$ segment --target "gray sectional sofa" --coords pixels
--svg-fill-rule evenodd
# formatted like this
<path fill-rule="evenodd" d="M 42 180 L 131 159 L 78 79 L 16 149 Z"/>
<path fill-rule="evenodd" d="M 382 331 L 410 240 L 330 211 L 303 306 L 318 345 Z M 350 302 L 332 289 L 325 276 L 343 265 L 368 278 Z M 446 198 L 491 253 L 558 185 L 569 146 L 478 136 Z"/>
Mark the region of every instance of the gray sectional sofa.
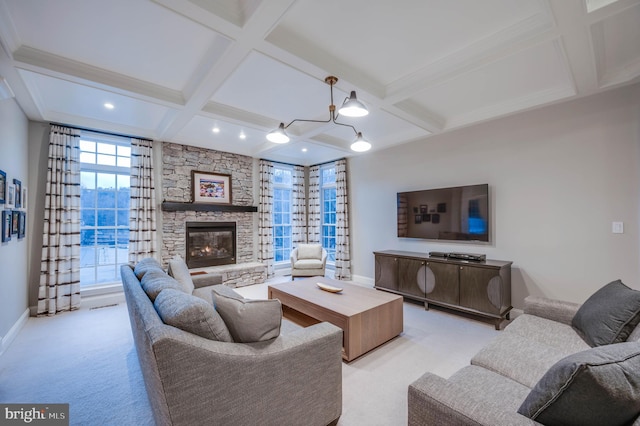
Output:
<path fill-rule="evenodd" d="M 212 297 L 231 311 L 253 306 L 230 288 L 205 282 L 189 283 L 186 287 L 162 271 L 159 262 L 147 258 L 134 267 L 126 265 L 120 268 L 135 345 L 156 425 L 311 425 L 322 426 L 336 423 L 342 411 L 342 330 L 328 323 L 281 332 L 279 318 L 266 333 L 258 329 L 262 323 L 275 322 L 256 317 L 248 335 L 240 336 L 237 327 L 226 327 L 209 301 Z M 237 339 L 249 339 L 253 337 L 259 341 L 239 344 Z M 277 303 L 276 310 L 280 310 L 279 301 L 264 301 Z M 204 311 L 208 317 L 200 319 Z"/>
<path fill-rule="evenodd" d="M 640 355 L 640 325 L 636 325 L 640 315 L 638 304 L 640 292 L 634 291 L 635 305 L 631 304 L 627 317 L 635 323 L 623 318 L 619 325 L 626 327 L 624 334 L 617 334 L 617 344 L 591 346 L 592 341 L 576 327 L 581 305 L 542 298 L 527 297 L 524 314 L 516 318 L 491 342 L 473 357 L 470 364 L 446 379 L 427 372 L 408 387 L 408 424 L 414 426 L 422 425 L 455 426 L 465 425 L 508 426 L 545 424 L 580 425 L 594 424 L 605 425 L 619 424 L 640 426 Z M 598 313 L 588 319 L 594 324 L 601 320 Z M 606 325 L 600 331 L 611 332 L 610 326 Z M 601 295 L 601 299 L 610 300 L 610 294 Z M 597 308 L 603 304 L 594 300 L 593 305 Z"/>

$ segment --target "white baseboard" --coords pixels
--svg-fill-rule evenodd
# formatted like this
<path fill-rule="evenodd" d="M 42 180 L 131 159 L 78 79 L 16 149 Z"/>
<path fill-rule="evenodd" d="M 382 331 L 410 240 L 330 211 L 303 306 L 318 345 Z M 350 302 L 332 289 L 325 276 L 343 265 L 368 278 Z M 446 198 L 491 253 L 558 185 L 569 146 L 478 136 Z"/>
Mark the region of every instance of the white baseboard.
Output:
<path fill-rule="evenodd" d="M 17 336 L 26 323 L 29 317 L 30 310 L 31 309 L 27 308 L 11 328 L 6 335 L 2 337 L 0 347 L 0 357 L 10 345 Z"/>
<path fill-rule="evenodd" d="M 374 287 L 375 281 L 373 278 L 357 275 L 352 275 L 352 281 L 356 284 L 362 284 L 370 287 Z"/>

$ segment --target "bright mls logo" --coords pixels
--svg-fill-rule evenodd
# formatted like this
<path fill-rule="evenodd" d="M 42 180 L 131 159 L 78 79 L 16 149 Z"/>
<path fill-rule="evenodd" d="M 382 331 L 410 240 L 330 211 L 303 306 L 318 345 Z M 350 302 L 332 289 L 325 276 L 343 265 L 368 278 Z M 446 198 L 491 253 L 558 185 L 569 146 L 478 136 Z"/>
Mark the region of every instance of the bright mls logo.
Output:
<path fill-rule="evenodd" d="M 69 404 L 0 404 L 0 425 L 7 425 L 30 424 L 41 426 L 69 426 Z"/>

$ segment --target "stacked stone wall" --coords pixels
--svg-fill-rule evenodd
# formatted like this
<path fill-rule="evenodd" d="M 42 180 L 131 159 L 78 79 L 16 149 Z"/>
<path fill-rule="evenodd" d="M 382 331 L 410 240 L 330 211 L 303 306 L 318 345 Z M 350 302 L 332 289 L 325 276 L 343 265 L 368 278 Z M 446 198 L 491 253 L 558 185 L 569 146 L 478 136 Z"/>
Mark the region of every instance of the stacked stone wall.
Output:
<path fill-rule="evenodd" d="M 163 143 L 162 155 L 163 159 L 162 186 L 163 201 L 172 202 L 191 202 L 191 171 L 196 171 L 217 173 L 231 175 L 232 205 L 249 206 L 253 205 L 253 158 L 246 156 L 190 146 L 168 143 Z M 253 222 L 255 213 L 240 212 L 162 211 L 162 260 L 164 264 L 176 254 L 186 258 L 186 222 L 235 222 L 237 243 L 236 263 L 254 262 L 254 231 Z"/>

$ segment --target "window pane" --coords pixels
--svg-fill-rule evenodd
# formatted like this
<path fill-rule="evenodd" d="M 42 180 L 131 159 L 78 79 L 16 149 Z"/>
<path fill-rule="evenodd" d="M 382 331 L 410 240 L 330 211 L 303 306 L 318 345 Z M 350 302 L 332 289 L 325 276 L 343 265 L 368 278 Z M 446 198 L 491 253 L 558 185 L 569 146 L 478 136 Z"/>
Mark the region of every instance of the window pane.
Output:
<path fill-rule="evenodd" d="M 101 266 L 96 268 L 97 276 L 96 282 L 101 283 L 117 281 L 119 276 L 117 272 L 117 266 L 116 264 L 108 266 Z"/>
<path fill-rule="evenodd" d="M 93 246 L 95 243 L 95 230 L 93 229 L 87 229 L 85 230 L 81 230 L 81 246 Z"/>
<path fill-rule="evenodd" d="M 92 247 L 81 247 L 81 262 L 80 266 L 83 268 L 90 266 L 95 266 L 96 262 L 96 251 L 95 247 L 91 246 Z"/>
<path fill-rule="evenodd" d="M 81 214 L 81 226 L 95 226 L 95 210 L 89 209 L 82 209 Z"/>
<path fill-rule="evenodd" d="M 88 141 L 84 140 L 81 139 L 79 143 L 80 150 L 82 151 L 86 151 L 95 152 L 96 148 L 96 143 L 92 141 Z"/>
<path fill-rule="evenodd" d="M 124 175 L 121 174 L 117 175 L 117 188 L 120 189 L 126 190 L 128 191 L 130 187 L 130 176 L 128 175 Z"/>
<path fill-rule="evenodd" d="M 83 163 L 95 164 L 96 162 L 96 155 L 92 153 L 87 153 L 81 152 L 80 155 L 80 162 Z"/>
<path fill-rule="evenodd" d="M 120 145 L 118 146 L 117 147 L 117 155 L 119 156 L 130 157 L 131 155 L 131 148 L 127 146 L 124 146 Z"/>
<path fill-rule="evenodd" d="M 98 197 L 97 204 L 97 208 L 115 208 L 115 191 L 101 190 L 97 192 Z"/>
<path fill-rule="evenodd" d="M 115 227 L 115 210 L 106 210 L 99 209 L 97 212 L 97 218 L 98 226 L 108 226 Z"/>
<path fill-rule="evenodd" d="M 117 166 L 120 167 L 130 167 L 130 158 L 117 156 Z"/>
<path fill-rule="evenodd" d="M 129 210 L 127 209 L 118 209 L 117 212 L 117 226 L 127 226 L 128 228 L 129 222 Z"/>
<path fill-rule="evenodd" d="M 96 191 L 94 190 L 83 190 L 85 189 L 81 190 L 81 208 L 95 208 L 96 204 Z"/>
<path fill-rule="evenodd" d="M 97 231 L 97 242 L 98 246 L 115 246 L 115 229 L 102 229 Z"/>
<path fill-rule="evenodd" d="M 97 157 L 97 164 L 102 165 L 111 166 L 115 166 L 116 164 L 116 157 L 114 156 L 98 154 Z"/>
<path fill-rule="evenodd" d="M 113 189 L 117 186 L 115 185 L 116 175 L 112 174 L 102 173 L 98 173 L 97 176 L 97 180 L 98 188 L 104 189 L 108 188 Z"/>
<path fill-rule="evenodd" d="M 85 189 L 95 189 L 95 173 L 93 172 L 82 171 L 81 174 L 81 188 Z"/>
<path fill-rule="evenodd" d="M 100 154 L 108 154 L 115 155 L 116 153 L 116 145 L 108 143 L 97 143 L 97 152 Z"/>
<path fill-rule="evenodd" d="M 127 229 L 120 229 L 118 230 L 117 231 L 117 239 L 116 243 L 118 247 L 128 247 L 129 237 L 129 230 Z M 126 259 L 122 259 L 120 260 L 124 260 Z"/>

